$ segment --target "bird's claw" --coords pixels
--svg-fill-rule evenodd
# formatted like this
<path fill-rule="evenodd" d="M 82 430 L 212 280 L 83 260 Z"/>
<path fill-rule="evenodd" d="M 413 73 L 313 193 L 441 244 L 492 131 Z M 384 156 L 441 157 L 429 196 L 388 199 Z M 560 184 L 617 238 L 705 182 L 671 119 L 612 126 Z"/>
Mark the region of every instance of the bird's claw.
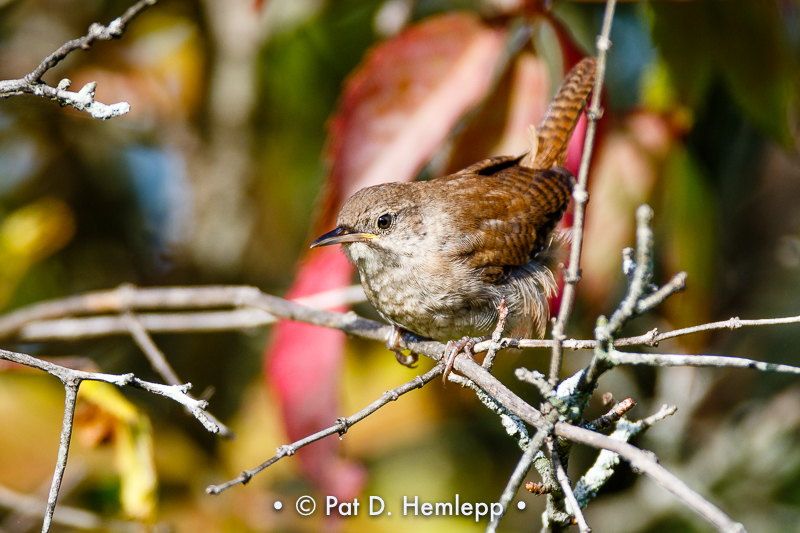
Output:
<path fill-rule="evenodd" d="M 397 360 L 400 364 L 409 368 L 415 368 L 418 361 L 418 355 L 412 352 L 408 355 L 404 354 L 400 348 L 400 338 L 402 334 L 402 329 L 396 325 L 392 325 L 392 331 L 388 336 L 386 342 L 387 348 L 393 352 Z"/>
<path fill-rule="evenodd" d="M 447 342 L 445 349 L 443 358 L 445 362 L 445 368 L 442 375 L 444 384 L 445 382 L 446 385 L 447 377 L 452 370 L 456 358 L 462 350 L 466 356 L 473 358 L 472 349 L 477 343 L 482 341 L 484 338 L 474 338 L 467 336 L 465 336 L 458 340 L 451 340 Z"/>
<path fill-rule="evenodd" d="M 398 350 L 394 350 L 395 357 L 400 364 L 409 368 L 416 368 L 418 360 L 418 355 L 414 353 L 411 353 L 407 355 Z"/>

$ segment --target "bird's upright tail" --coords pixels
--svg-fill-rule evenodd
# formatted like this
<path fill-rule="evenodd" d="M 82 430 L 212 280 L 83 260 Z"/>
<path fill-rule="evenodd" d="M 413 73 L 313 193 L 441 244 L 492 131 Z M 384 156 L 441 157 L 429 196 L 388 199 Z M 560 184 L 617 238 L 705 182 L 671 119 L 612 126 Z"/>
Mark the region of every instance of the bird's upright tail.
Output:
<path fill-rule="evenodd" d="M 571 70 L 560 87 L 539 127 L 531 131 L 532 143 L 531 151 L 519 164 L 537 169 L 546 169 L 556 165 L 563 165 L 566 156 L 566 152 L 570 139 L 585 106 L 594 83 L 596 68 L 596 58 L 585 58 Z"/>

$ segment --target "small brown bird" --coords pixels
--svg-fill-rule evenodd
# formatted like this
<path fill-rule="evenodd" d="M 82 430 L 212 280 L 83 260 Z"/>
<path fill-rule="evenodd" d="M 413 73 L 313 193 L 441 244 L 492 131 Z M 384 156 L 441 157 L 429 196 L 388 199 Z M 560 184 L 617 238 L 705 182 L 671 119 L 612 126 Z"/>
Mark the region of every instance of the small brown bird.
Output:
<path fill-rule="evenodd" d="M 515 337 L 543 337 L 549 315 L 548 300 L 558 288 L 552 270 L 557 265 L 558 238 L 552 233 L 568 206 L 575 178 L 563 165 L 568 144 L 593 85 L 596 61 L 588 57 L 575 66 L 562 84 L 539 128 L 530 128 L 531 149 L 521 155 L 489 158 L 451 175 L 421 182 L 383 184 L 362 189 L 347 200 L 338 215 L 336 228 L 315 240 L 310 247 L 341 244 L 349 260 L 356 266 L 367 298 L 395 329 L 387 343 L 402 364 L 412 365 L 417 357 L 404 356 L 397 350 L 400 328 L 437 340 L 447 341 L 445 378 L 458 352 L 466 347 L 467 354 L 475 338 L 491 333 L 498 319 L 498 308 L 503 300 L 509 310 L 507 326 Z"/>

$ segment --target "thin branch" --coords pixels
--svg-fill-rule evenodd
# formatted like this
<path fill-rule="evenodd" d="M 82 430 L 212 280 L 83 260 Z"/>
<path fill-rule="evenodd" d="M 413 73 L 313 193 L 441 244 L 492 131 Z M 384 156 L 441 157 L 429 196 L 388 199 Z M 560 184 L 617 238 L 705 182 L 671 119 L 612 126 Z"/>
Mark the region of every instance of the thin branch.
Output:
<path fill-rule="evenodd" d="M 249 329 L 269 325 L 279 320 L 276 316 L 260 309 L 242 308 L 227 311 L 188 312 L 182 313 L 138 313 L 137 317 L 147 331 L 154 333 L 214 332 Z M 19 340 L 32 342 L 51 341 L 67 341 L 108 336 L 130 334 L 120 315 L 99 316 L 45 320 L 32 319 L 24 324 L 11 324 L 13 329 L 5 329 L 6 318 L 15 318 L 14 312 L 0 318 L 0 338 L 9 338 L 16 336 Z M 616 347 L 643 346 L 656 347 L 663 341 L 696 333 L 719 330 L 735 330 L 744 327 L 795 324 L 800 323 L 800 316 L 746 320 L 736 317 L 726 320 L 660 333 L 655 328 L 642 335 L 617 339 L 612 343 Z M 555 340 L 537 339 L 502 338 L 499 342 L 501 348 L 551 348 L 557 344 Z M 593 350 L 597 345 L 597 341 L 588 339 L 568 339 L 561 343 L 563 348 L 571 350 Z M 476 354 L 486 352 L 494 346 L 493 340 L 478 342 L 472 350 Z M 323 309 L 329 306 L 308 306 Z M 64 300 L 55 300 L 47 303 L 59 302 Z M 21 308 L 25 312 L 31 308 Z"/>
<path fill-rule="evenodd" d="M 520 380 L 530 384 L 536 387 L 546 402 L 556 409 L 558 413 L 570 420 L 576 419 L 580 415 L 580 411 L 576 410 L 575 402 L 571 394 L 560 394 L 560 390 L 553 389 L 550 385 L 545 376 L 537 371 L 531 371 L 523 367 L 515 369 L 515 377 Z"/>
<path fill-rule="evenodd" d="M 558 455 L 558 453 L 551 438 L 548 442 L 548 451 L 555 470 L 556 476 L 563 494 L 570 506 L 569 511 L 571 511 L 577 523 L 580 533 L 591 533 L 591 529 L 587 523 L 572 489 L 570 481 L 566 471 Z"/>
<path fill-rule="evenodd" d="M 508 508 L 518 492 L 533 463 L 535 456 L 539 451 L 548 435 L 553 431 L 553 422 L 557 417 L 557 411 L 553 410 L 549 416 L 554 420 L 547 419 L 545 424 L 540 427 L 534 435 L 510 477 L 502 494 L 499 500 L 501 507 L 501 512 L 493 515 L 493 517 L 486 529 L 486 533 L 495 533 L 500 522 L 507 512 Z"/>
<path fill-rule="evenodd" d="M 161 333 L 229 331 L 264 326 L 275 322 L 280 316 L 275 310 L 244 307 L 246 300 L 253 298 L 253 291 L 263 295 L 255 288 L 244 286 L 224 286 L 165 288 L 140 288 L 126 285 L 117 289 L 90 293 L 42 302 L 19 309 L 0 317 L 0 338 L 18 338 L 25 341 L 72 340 L 130 333 L 120 313 L 125 313 L 126 304 L 131 311 L 151 310 L 204 309 L 227 307 L 238 307 L 234 310 L 174 313 L 137 313 L 137 318 L 148 332 Z M 744 327 L 795 324 L 800 323 L 799 316 L 762 319 L 742 319 L 735 317 L 726 320 L 660 333 L 655 328 L 642 335 L 614 340 L 614 347 L 639 346 L 657 347 L 660 342 L 685 335 L 716 330 L 735 330 Z M 292 301 L 310 307 L 322 309 L 364 301 L 364 295 L 359 285 L 298 299 Z M 503 338 L 498 342 L 504 347 L 517 348 L 552 348 L 558 343 L 554 340 Z M 568 339 L 560 343 L 564 348 L 572 350 L 592 350 L 597 347 L 597 340 Z M 495 346 L 492 339 L 475 344 L 474 353 L 485 352 Z M 86 318 L 56 318 L 75 315 L 97 315 L 103 313 L 116 313 L 108 316 L 93 316 Z"/>
<path fill-rule="evenodd" d="M 721 321 L 659 333 L 657 329 L 653 329 L 642 335 L 631 337 L 615 339 L 613 345 L 617 347 L 646 345 L 652 347 L 658 346 L 660 342 L 679 337 L 697 333 L 719 330 L 735 330 L 744 327 L 796 324 L 800 323 L 800 315 L 796 316 L 762 319 L 742 319 L 735 317 Z M 521 339 L 507 338 L 502 340 L 508 347 L 517 348 L 551 348 L 557 344 L 555 340 L 537 339 Z M 592 350 L 598 345 L 596 340 L 583 340 L 569 339 L 562 342 L 564 348 L 574 350 Z M 490 341 L 483 341 L 473 346 L 473 353 L 481 353 L 490 348 Z"/>
<path fill-rule="evenodd" d="M 147 358 L 154 370 L 170 385 L 179 385 L 181 382 L 174 370 L 168 362 L 165 356 L 157 346 L 139 320 L 132 313 L 128 312 L 121 316 L 134 341 Z"/>
<path fill-rule="evenodd" d="M 713 525 L 720 531 L 726 533 L 741 533 L 745 531 L 743 525 L 734 521 L 710 502 L 694 491 L 681 480 L 660 465 L 653 456 L 627 443 L 617 441 L 605 435 L 564 423 L 558 423 L 555 430 L 556 434 L 572 441 L 600 449 L 606 449 L 616 453 L 630 464 L 635 472 L 645 474 L 671 493 Z"/>
<path fill-rule="evenodd" d="M 614 405 L 607 413 L 588 423 L 590 427 L 596 430 L 601 430 L 606 429 L 621 419 L 629 411 L 636 406 L 636 402 L 632 398 L 628 398 Z"/>
<path fill-rule="evenodd" d="M 636 261 L 627 294 L 604 326 L 598 329 L 595 336 L 599 343 L 611 342 L 619 330 L 639 312 L 640 305 L 650 289 L 650 282 L 653 274 L 652 261 L 652 251 L 654 243 L 654 235 L 650 226 L 653 216 L 653 209 L 646 205 L 642 205 L 637 208 L 636 215 Z M 685 280 L 685 275 L 679 278 Z M 670 288 L 673 284 L 667 284 Z"/>
<path fill-rule="evenodd" d="M 151 337 L 136 316 L 129 312 L 122 315 L 122 318 L 128 328 L 132 337 L 137 345 L 145 355 L 155 370 L 169 385 L 180 386 L 182 382 L 169 364 L 164 354 L 157 346 Z M 227 438 L 234 438 L 235 436 L 231 430 L 210 413 L 206 412 L 205 415 L 209 420 L 219 428 L 219 434 Z M 187 407 L 186 412 L 191 413 Z M 192 396 L 187 393 L 190 398 Z"/>
<path fill-rule="evenodd" d="M 443 370 L 442 365 L 438 365 L 422 376 L 417 376 L 412 380 L 396 388 L 386 392 L 377 400 L 358 412 L 347 418 L 339 418 L 334 425 L 287 445 L 280 446 L 275 456 L 253 469 L 244 471 L 236 478 L 219 485 L 211 485 L 206 488 L 206 493 L 216 495 L 238 484 L 247 484 L 254 476 L 284 457 L 293 455 L 300 449 L 312 443 L 334 434 L 344 435 L 350 427 L 369 416 L 390 402 L 395 401 L 401 396 L 413 390 L 420 388 L 440 375 Z"/>
<path fill-rule="evenodd" d="M 697 326 L 685 328 L 661 334 L 655 336 L 657 342 L 668 339 L 689 334 L 708 331 L 725 329 L 734 330 L 742 327 L 772 325 L 779 325 L 800 323 L 800 316 L 779 318 L 765 319 L 742 320 L 738 317 L 733 317 L 724 321 L 715 322 Z"/>
<path fill-rule="evenodd" d="M 130 105 L 126 102 L 107 105 L 94 100 L 97 82 L 89 82 L 77 92 L 67 91 L 72 82 L 65 78 L 60 81 L 55 88 L 42 81 L 43 75 L 58 64 L 72 52 L 79 49 L 88 50 L 95 41 L 112 39 L 121 37 L 130 21 L 148 7 L 155 4 L 157 0 L 140 0 L 107 26 L 97 23 L 91 25 L 85 36 L 68 41 L 48 56 L 31 72 L 19 79 L 0 81 L 0 98 L 20 95 L 26 93 L 49 98 L 57 101 L 63 106 L 69 105 L 80 111 L 87 111 L 92 117 L 105 120 L 125 114 L 130 111 Z"/>
<path fill-rule="evenodd" d="M 674 366 L 683 366 L 752 369 L 764 372 L 770 372 L 794 374 L 800 374 L 800 367 L 773 363 L 762 362 L 744 358 L 708 355 L 695 355 L 621 352 L 614 350 L 609 355 L 610 362 L 615 365 L 641 365 L 667 367 Z"/>
<path fill-rule="evenodd" d="M 73 427 L 73 422 L 80 380 L 63 381 L 65 389 L 65 405 L 58 454 L 52 482 L 49 494 L 42 529 L 42 533 L 47 533 L 51 525 L 60 489 L 67 463 L 70 443 Z"/>
<path fill-rule="evenodd" d="M 597 342 L 592 358 L 582 375 L 578 389 L 587 394 L 594 390 L 600 376 L 614 365 L 610 360 L 610 353 L 613 349 L 613 342 L 621 328 L 642 311 L 648 309 L 640 307 L 645 298 L 653 294 L 659 294 L 662 299 L 683 288 L 686 276 L 677 275 L 660 290 L 650 284 L 653 274 L 653 265 L 652 252 L 654 237 L 651 225 L 654 210 L 644 203 L 638 207 L 636 213 L 636 238 L 635 263 L 630 262 L 630 252 L 624 252 L 623 271 L 630 279 L 628 292 L 610 318 L 598 317 L 595 329 L 595 338 Z M 657 298 L 650 301 L 661 303 Z"/>
<path fill-rule="evenodd" d="M 278 320 L 275 316 L 258 309 L 236 309 L 229 311 L 218 311 L 189 313 L 147 313 L 137 314 L 137 319 L 147 331 L 154 333 L 214 332 L 221 331 L 242 330 L 270 325 Z M 129 334 L 129 330 L 123 317 L 118 315 L 104 315 L 85 318 L 69 318 L 34 321 L 23 326 L 19 332 L 18 338 L 23 341 L 73 341 L 83 339 Z"/>
<path fill-rule="evenodd" d="M 578 482 L 575 487 L 574 493 L 581 507 L 586 507 L 604 485 L 612 476 L 620 460 L 619 455 L 607 450 L 601 450 L 592 466 L 586 472 Z M 675 413 L 678 409 L 673 406 L 664 405 L 657 413 L 637 422 L 631 422 L 627 420 L 617 420 L 616 428 L 609 438 L 623 442 L 626 442 L 647 429 L 657 422 Z M 599 429 L 602 424 L 591 423 Z"/>
<path fill-rule="evenodd" d="M 69 368 L 25 354 L 0 349 L 0 359 L 9 361 L 44 371 L 58 378 L 64 383 L 78 383 L 82 381 L 98 381 L 112 384 L 120 387 L 128 385 L 158 395 L 168 398 L 186 407 L 204 426 L 210 433 L 218 433 L 221 429 L 208 418 L 204 410 L 207 406 L 207 402 L 203 400 L 196 400 L 186 394 L 191 387 L 191 383 L 178 386 L 153 383 L 142 380 L 131 374 L 117 375 L 83 371 Z"/>
<path fill-rule="evenodd" d="M 597 123 L 602 115 L 600 101 L 605 73 L 607 52 L 611 45 L 609 38 L 615 8 L 616 0 L 607 0 L 601 33 L 596 42 L 597 54 L 597 66 L 591 104 L 587 113 L 588 120 L 579 170 L 577 183 L 573 192 L 574 205 L 572 235 L 572 243 L 569 260 L 569 266 L 564 276 L 564 284 L 559 311 L 552 330 L 552 337 L 556 341 L 552 348 L 549 379 L 552 386 L 556 385 L 560 376 L 563 354 L 563 349 L 559 341 L 565 340 L 564 333 L 574 305 L 576 286 L 581 277 L 580 266 L 585 219 L 585 211 L 589 198 L 587 190 L 588 175 L 595 138 Z"/>
<path fill-rule="evenodd" d="M 507 317 L 509 313 L 509 309 L 505 304 L 505 297 L 502 297 L 498 309 L 498 320 L 490 340 L 491 344 L 488 349 L 483 361 L 481 365 L 489 371 L 491 371 L 495 358 L 498 352 L 505 347 L 502 341 L 502 337 L 505 327 Z"/>
<path fill-rule="evenodd" d="M 235 310 L 215 313 L 175 314 L 137 314 L 146 330 L 153 332 L 212 331 L 248 328 L 276 322 L 276 315 L 248 304 L 264 294 L 254 287 L 244 286 L 222 286 L 155 288 L 140 288 L 127 284 L 112 290 L 98 291 L 42 302 L 18 309 L 0 317 L 0 338 L 19 336 L 25 340 L 42 340 L 69 339 L 116 334 L 129 334 L 127 326 L 119 316 L 96 316 L 83 320 L 71 319 L 51 323 L 47 320 L 79 315 L 102 315 L 106 313 L 121 314 L 129 311 L 237 308 Z M 361 286 L 350 286 L 292 300 L 296 303 L 310 308 L 327 309 L 360 302 L 366 300 Z M 22 332 L 23 327 L 33 324 L 37 325 Z"/>

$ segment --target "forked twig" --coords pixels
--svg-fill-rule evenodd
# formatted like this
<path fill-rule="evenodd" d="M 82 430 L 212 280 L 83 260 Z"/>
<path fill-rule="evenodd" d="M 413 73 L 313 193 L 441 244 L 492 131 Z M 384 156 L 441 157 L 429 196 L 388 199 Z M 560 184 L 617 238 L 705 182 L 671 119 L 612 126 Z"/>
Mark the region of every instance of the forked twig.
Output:
<path fill-rule="evenodd" d="M 50 54 L 31 72 L 19 79 L 0 81 L 0 99 L 25 94 L 47 97 L 57 101 L 63 106 L 69 105 L 80 111 L 85 111 L 93 117 L 105 120 L 126 114 L 130 111 L 130 105 L 125 101 L 109 105 L 98 102 L 94 99 L 97 82 L 89 82 L 77 92 L 68 91 L 72 81 L 65 78 L 60 81 L 55 88 L 42 81 L 43 75 L 58 64 L 72 52 L 79 49 L 88 50 L 95 41 L 112 39 L 121 37 L 129 23 L 145 9 L 155 4 L 157 0 L 139 0 L 121 16 L 114 20 L 107 26 L 97 23 L 91 25 L 86 35 L 67 42 Z"/>

